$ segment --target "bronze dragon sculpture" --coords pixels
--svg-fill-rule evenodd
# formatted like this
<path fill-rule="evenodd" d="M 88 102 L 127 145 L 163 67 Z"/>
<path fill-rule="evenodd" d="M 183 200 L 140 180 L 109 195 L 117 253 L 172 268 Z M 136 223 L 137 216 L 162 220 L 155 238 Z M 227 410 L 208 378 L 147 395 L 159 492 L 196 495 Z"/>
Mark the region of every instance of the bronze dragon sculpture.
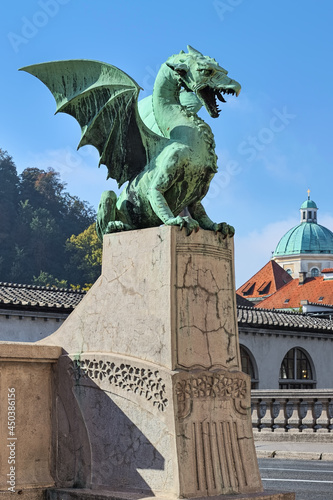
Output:
<path fill-rule="evenodd" d="M 217 169 L 214 137 L 210 128 L 196 113 L 203 104 L 211 117 L 216 118 L 221 114 L 216 99 L 225 103 L 224 94 L 239 94 L 241 87 L 236 81 L 229 78 L 226 71 L 213 59 L 188 46 L 188 53 L 182 52 L 172 56 L 162 65 L 157 75 L 152 96 L 141 101 L 138 106 L 139 85 L 124 72 L 113 66 L 101 62 L 86 60 L 73 60 L 44 63 L 21 68 L 40 79 L 50 90 L 55 98 L 58 112 L 65 112 L 75 117 L 81 126 L 82 136 L 78 147 L 89 144 L 94 145 L 99 151 L 101 163 L 108 167 L 108 176 L 117 180 L 119 186 L 128 181 L 118 198 L 113 191 L 106 191 L 102 193 L 97 216 L 96 228 L 100 239 L 107 233 L 158 226 L 162 224 L 186 227 L 188 234 L 200 228 L 222 233 L 225 237 L 234 235 L 234 229 L 226 223 L 215 223 L 208 217 L 201 202 Z M 189 215 L 179 215 L 187 207 Z"/>

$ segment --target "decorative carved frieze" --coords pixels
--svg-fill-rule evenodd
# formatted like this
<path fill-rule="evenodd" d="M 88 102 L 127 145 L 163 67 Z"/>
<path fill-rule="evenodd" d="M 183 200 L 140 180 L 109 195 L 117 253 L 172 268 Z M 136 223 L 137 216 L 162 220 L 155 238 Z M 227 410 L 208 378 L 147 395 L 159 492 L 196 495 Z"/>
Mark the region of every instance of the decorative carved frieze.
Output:
<path fill-rule="evenodd" d="M 247 411 L 246 407 L 242 405 L 242 401 L 247 397 L 247 389 L 246 380 L 241 377 L 236 377 L 228 376 L 228 372 L 214 373 L 205 372 L 205 373 L 178 381 L 175 388 L 178 404 L 179 411 L 178 415 L 181 419 L 187 417 L 191 412 L 192 404 L 193 400 L 200 398 L 216 398 L 222 400 L 233 400 L 235 408 L 238 412 L 245 415 Z"/>
<path fill-rule="evenodd" d="M 177 243 L 176 250 L 177 253 L 186 253 L 187 255 L 194 254 L 200 254 L 206 256 L 211 256 L 217 258 L 225 259 L 230 261 L 232 257 L 232 252 L 230 248 L 224 247 L 221 243 L 220 246 L 214 245 L 195 243 Z"/>
<path fill-rule="evenodd" d="M 124 363 L 118 364 L 111 361 L 98 360 L 85 358 L 86 359 L 74 360 L 74 375 L 77 381 L 82 377 L 88 377 L 93 380 L 99 381 L 108 380 L 110 384 L 143 397 L 149 401 L 161 411 L 165 410 L 168 404 L 168 400 L 166 397 L 166 389 L 158 370 L 154 371 L 146 368 L 141 368 Z"/>

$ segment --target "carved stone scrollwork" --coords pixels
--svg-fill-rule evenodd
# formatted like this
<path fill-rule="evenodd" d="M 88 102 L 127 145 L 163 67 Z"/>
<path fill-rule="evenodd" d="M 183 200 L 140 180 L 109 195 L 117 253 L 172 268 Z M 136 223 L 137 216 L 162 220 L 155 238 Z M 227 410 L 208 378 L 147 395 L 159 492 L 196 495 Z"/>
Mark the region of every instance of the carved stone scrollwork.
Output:
<path fill-rule="evenodd" d="M 75 380 L 79 380 L 82 377 L 88 377 L 93 380 L 102 381 L 106 379 L 109 383 L 126 391 L 130 391 L 138 395 L 142 396 L 149 401 L 161 411 L 165 410 L 168 404 L 168 400 L 166 397 L 166 389 L 158 370 L 154 371 L 144 368 L 139 368 L 126 363 L 117 364 L 113 362 L 93 359 L 84 359 L 80 360 L 75 360 L 73 368 Z"/>
<path fill-rule="evenodd" d="M 210 374 L 206 373 L 199 376 L 185 379 L 178 381 L 175 387 L 179 410 L 178 413 L 179 418 L 185 418 L 191 413 L 192 409 L 193 400 L 201 398 L 216 398 L 222 400 L 232 400 L 237 411 L 243 415 L 247 415 L 247 407 L 242 404 L 246 398 L 247 390 L 245 379 L 232 377 L 228 377 L 228 374 L 222 373 L 214 373 Z"/>

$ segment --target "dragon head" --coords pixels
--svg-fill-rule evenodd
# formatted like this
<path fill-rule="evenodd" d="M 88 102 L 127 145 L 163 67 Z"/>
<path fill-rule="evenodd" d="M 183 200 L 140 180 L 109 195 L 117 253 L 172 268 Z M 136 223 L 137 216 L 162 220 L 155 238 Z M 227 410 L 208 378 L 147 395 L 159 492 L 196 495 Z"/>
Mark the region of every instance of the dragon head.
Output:
<path fill-rule="evenodd" d="M 188 46 L 188 53 L 181 51 L 179 54 L 171 56 L 166 62 L 167 66 L 173 70 L 176 74 L 180 84 L 186 91 L 195 93 L 201 102 L 206 108 L 211 117 L 216 118 L 220 115 L 220 110 L 218 106 L 217 99 L 223 103 L 226 102 L 223 95 L 228 94 L 239 95 L 241 88 L 240 84 L 227 76 L 228 72 L 223 68 L 213 59 Z"/>

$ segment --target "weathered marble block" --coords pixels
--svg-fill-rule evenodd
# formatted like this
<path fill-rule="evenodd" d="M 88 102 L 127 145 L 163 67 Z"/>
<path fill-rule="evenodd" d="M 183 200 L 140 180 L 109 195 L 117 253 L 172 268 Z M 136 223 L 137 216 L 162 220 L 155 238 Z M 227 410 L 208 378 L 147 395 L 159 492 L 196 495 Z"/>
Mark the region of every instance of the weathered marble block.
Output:
<path fill-rule="evenodd" d="M 171 369 L 215 369 L 220 368 L 232 370 L 240 369 L 236 316 L 232 242 L 203 229 L 189 237 L 177 227 L 164 227 L 112 234 L 104 237 L 102 274 L 84 299 L 57 332 L 40 342 L 60 345 L 71 354 L 78 354 L 82 352 L 111 352 L 116 354 L 135 357 Z"/>
<path fill-rule="evenodd" d="M 0 412 L 0 498 L 10 498 L 14 491 L 16 494 L 25 489 L 37 489 L 31 498 L 41 498 L 43 487 L 54 485 L 55 481 L 52 475 L 52 450 L 51 446 L 52 438 L 52 365 L 56 363 L 61 353 L 61 347 L 45 346 L 38 346 L 33 344 L 0 342 L 0 393 L 1 397 Z"/>

